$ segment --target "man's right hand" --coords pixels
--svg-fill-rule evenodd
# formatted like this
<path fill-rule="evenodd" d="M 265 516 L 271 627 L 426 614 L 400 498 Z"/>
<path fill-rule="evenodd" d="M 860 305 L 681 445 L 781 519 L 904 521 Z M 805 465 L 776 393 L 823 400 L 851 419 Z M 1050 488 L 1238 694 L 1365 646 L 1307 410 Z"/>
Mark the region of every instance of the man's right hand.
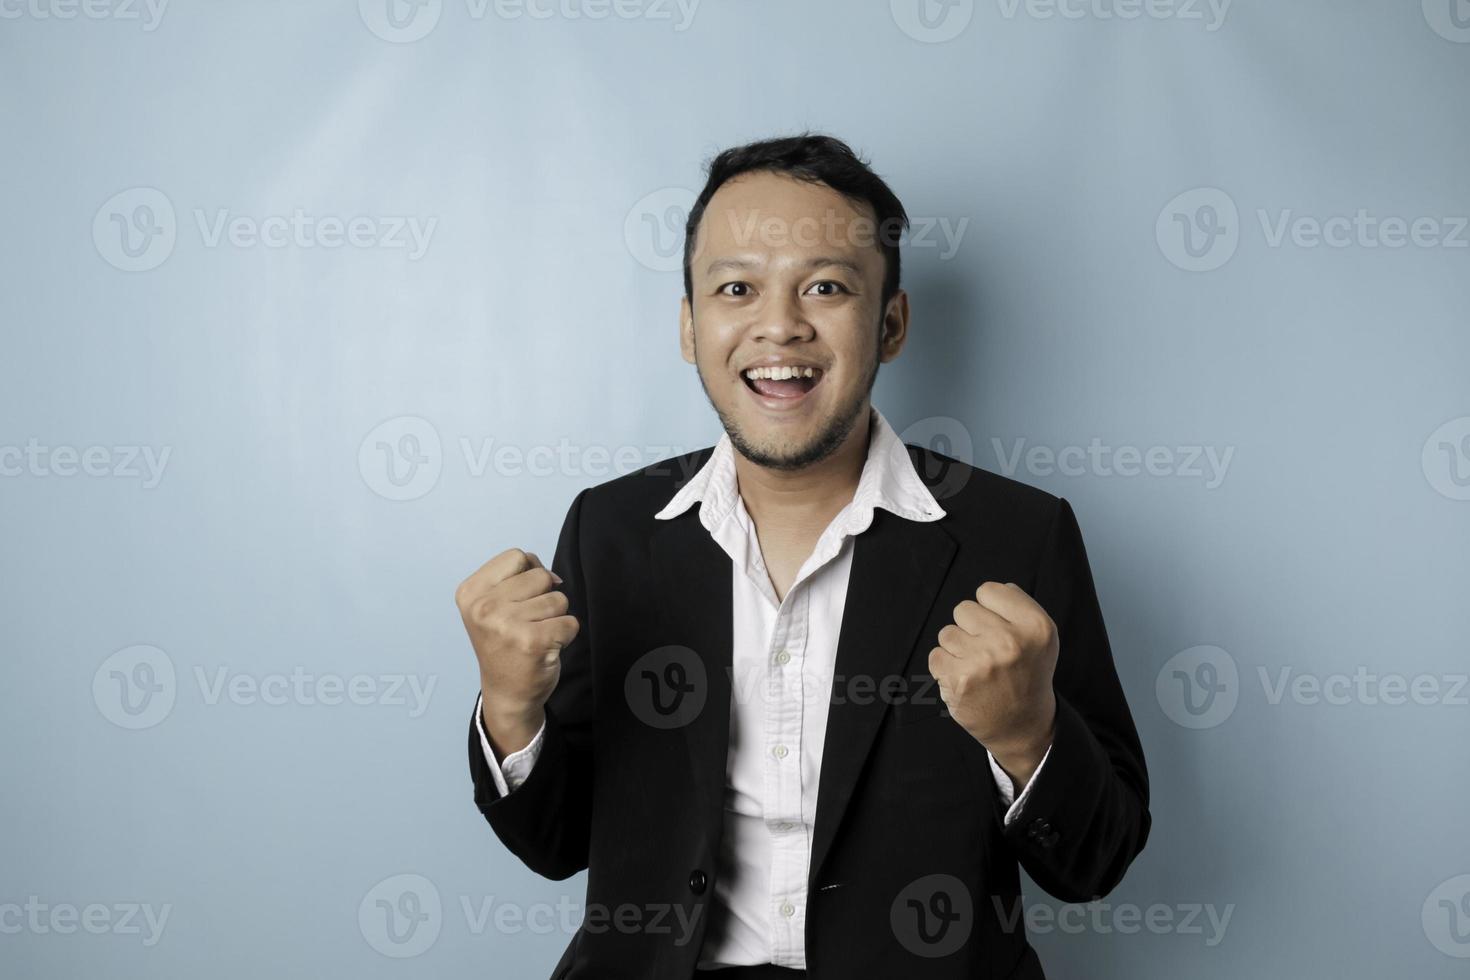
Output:
<path fill-rule="evenodd" d="M 513 547 L 494 557 L 459 584 L 455 598 L 479 664 L 482 687 L 482 719 L 493 750 L 500 759 L 529 745 L 544 722 L 544 706 L 557 684 L 560 673 L 560 651 L 575 638 L 581 626 L 576 618 L 568 614 L 569 602 L 565 594 L 554 589 L 562 580 L 544 567 L 537 556 Z"/>

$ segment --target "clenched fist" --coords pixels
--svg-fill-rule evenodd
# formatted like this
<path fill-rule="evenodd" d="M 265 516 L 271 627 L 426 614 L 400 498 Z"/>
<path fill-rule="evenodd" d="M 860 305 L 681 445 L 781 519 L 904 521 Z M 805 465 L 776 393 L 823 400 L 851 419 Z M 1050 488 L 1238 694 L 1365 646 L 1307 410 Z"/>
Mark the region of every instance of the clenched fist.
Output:
<path fill-rule="evenodd" d="M 456 590 L 456 601 L 480 667 L 482 690 L 482 718 L 493 749 L 502 757 L 528 745 L 544 721 L 544 705 L 556 687 L 560 674 L 560 653 L 576 636 L 581 626 L 576 618 L 568 614 L 569 602 L 565 594 L 554 589 L 562 580 L 543 566 L 537 556 L 513 547 L 499 554 L 469 576 Z"/>
<path fill-rule="evenodd" d="M 938 644 L 929 655 L 928 665 L 939 686 L 941 696 L 953 718 L 994 755 L 998 763 L 1021 785 L 1028 781 L 1051 743 L 1056 707 L 1052 683 L 1059 652 L 1057 627 L 1042 607 L 1014 583 L 985 582 L 976 591 L 976 599 L 963 601 L 954 608 L 954 622 L 938 631 Z"/>

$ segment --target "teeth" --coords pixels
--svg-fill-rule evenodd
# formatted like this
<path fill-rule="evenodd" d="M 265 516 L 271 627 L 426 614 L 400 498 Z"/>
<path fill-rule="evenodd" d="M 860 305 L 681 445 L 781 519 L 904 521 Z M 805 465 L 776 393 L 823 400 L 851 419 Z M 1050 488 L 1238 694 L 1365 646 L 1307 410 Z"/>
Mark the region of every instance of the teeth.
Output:
<path fill-rule="evenodd" d="M 760 367 L 748 369 L 744 372 L 744 376 L 750 379 L 786 380 L 797 377 L 814 377 L 816 372 L 812 367 L 779 366 L 777 367 Z"/>

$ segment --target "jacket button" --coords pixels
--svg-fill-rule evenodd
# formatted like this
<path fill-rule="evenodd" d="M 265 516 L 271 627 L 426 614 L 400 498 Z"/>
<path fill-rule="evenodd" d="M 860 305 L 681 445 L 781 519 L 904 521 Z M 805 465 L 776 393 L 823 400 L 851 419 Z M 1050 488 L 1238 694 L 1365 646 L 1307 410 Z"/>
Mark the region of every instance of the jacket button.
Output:
<path fill-rule="evenodd" d="M 689 878 L 689 889 L 696 895 L 704 893 L 707 885 L 707 879 L 706 875 L 703 871 L 696 869 L 691 874 Z"/>

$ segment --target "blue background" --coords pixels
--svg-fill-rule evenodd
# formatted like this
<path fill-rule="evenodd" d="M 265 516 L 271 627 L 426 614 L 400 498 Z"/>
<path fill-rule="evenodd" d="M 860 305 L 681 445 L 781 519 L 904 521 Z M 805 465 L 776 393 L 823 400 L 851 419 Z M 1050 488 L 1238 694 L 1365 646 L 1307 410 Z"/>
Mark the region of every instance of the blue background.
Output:
<path fill-rule="evenodd" d="M 1470 966 L 1470 707 L 1466 707 L 1470 499 L 1470 167 L 1470 7 L 1463 0 L 1238 2 L 1220 20 L 1206 4 L 1024 3 L 809 2 L 624 0 L 620 8 L 477 5 L 470 0 L 328 2 L 172 3 L 162 9 L 7 0 L 0 20 L 3 382 L 0 386 L 0 619 L 5 625 L 0 670 L 0 975 L 20 977 L 545 977 L 569 937 L 565 930 L 479 922 L 479 910 L 580 904 L 584 881 L 542 882 L 503 850 L 471 803 L 464 738 L 478 677 L 451 595 L 462 577 L 506 546 L 549 554 L 576 490 L 719 437 L 718 423 L 677 347 L 677 228 L 709 156 L 724 145 L 812 128 L 835 133 L 869 156 L 917 221 L 903 269 L 915 312 L 908 348 L 880 374 L 874 401 L 898 430 L 1068 498 L 1076 509 L 1152 777 L 1154 834 L 1124 883 L 1082 927 L 1032 933 L 1051 976 L 1452 978 Z M 31 896 L 49 906 L 108 906 L 100 935 L 17 922 Z M 407 887 L 420 899 L 421 931 L 405 944 L 374 924 Z M 1387 704 L 1353 674 L 1424 683 L 1424 703 Z M 127 931 L 116 905 L 170 907 L 161 938 Z M 1315 242 L 1311 223 L 1363 212 L 1366 230 Z M 1043 455 L 1095 443 L 1103 460 L 1058 470 Z M 1420 240 L 1393 247 L 1388 219 L 1420 224 Z M 398 221 L 427 231 L 426 248 L 403 247 Z M 260 243 L 300 210 L 306 231 Z M 1158 464 L 1128 476 L 1128 448 Z M 1155 905 L 1156 928 L 1120 928 Z M 331 245 L 359 217 L 358 244 Z M 149 480 L 143 449 L 167 464 Z"/>

